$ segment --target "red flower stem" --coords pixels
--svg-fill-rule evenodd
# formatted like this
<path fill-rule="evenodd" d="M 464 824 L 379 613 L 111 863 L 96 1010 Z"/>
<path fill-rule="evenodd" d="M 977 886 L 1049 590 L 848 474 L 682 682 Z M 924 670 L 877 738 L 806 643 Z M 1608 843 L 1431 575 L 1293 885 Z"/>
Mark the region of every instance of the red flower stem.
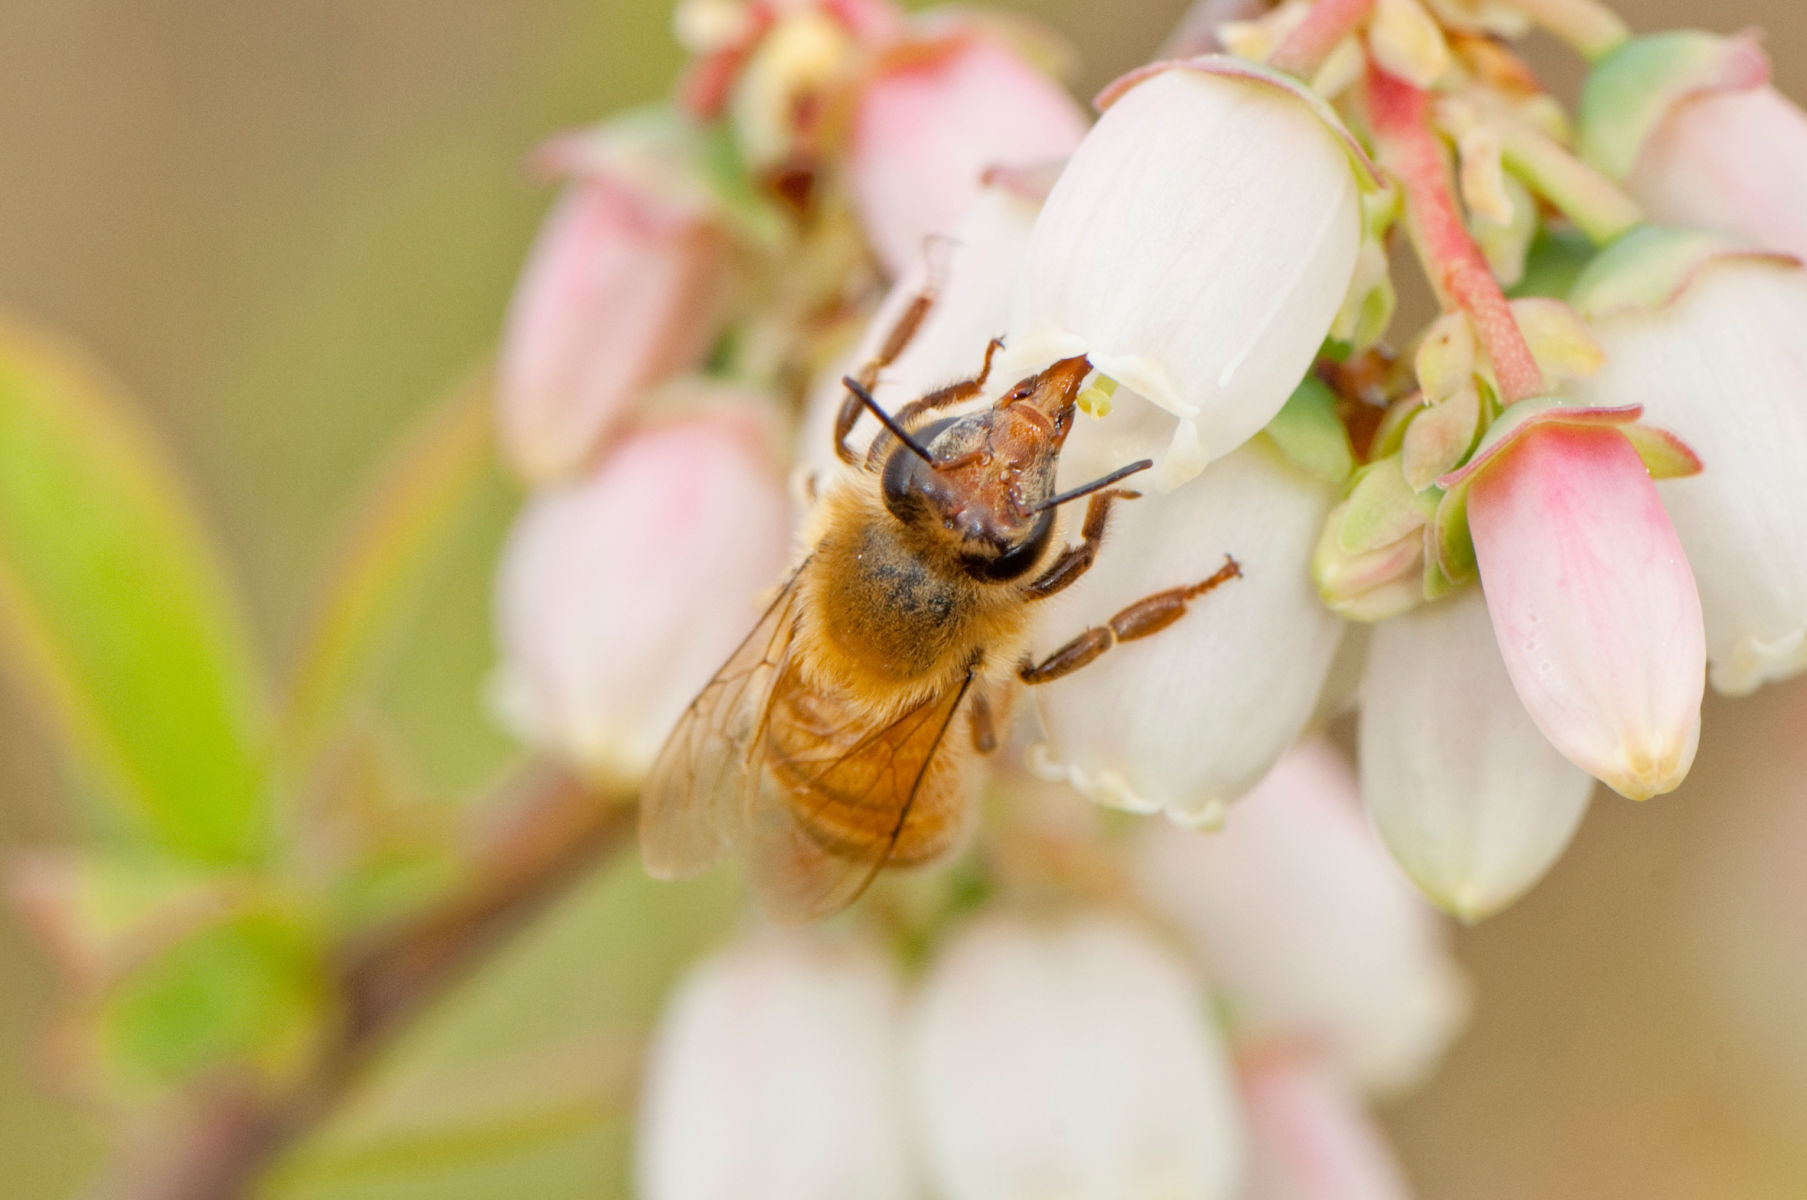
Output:
<path fill-rule="evenodd" d="M 1453 191 L 1449 167 L 1442 144 L 1427 122 L 1428 97 L 1426 92 L 1371 65 L 1368 75 L 1367 102 L 1369 119 L 1384 167 L 1403 187 L 1415 248 L 1442 302 L 1465 313 L 1492 363 L 1503 402 L 1510 403 L 1544 393 L 1542 374 L 1483 255 L 1464 224 Z"/>
<path fill-rule="evenodd" d="M 1268 60 L 1268 65 L 1308 81 L 1340 42 L 1366 20 L 1376 0 L 1319 0 L 1303 22 L 1287 35 Z"/>

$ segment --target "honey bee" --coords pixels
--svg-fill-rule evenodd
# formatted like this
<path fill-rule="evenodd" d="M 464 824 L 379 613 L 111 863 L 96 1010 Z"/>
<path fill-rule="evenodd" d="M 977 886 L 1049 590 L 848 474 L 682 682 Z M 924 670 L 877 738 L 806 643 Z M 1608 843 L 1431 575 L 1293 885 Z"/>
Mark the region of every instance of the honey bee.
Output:
<path fill-rule="evenodd" d="M 998 725 L 1021 684 L 1036 685 L 1070 674 L 1121 642 L 1151 635 L 1182 617 L 1190 600 L 1241 573 L 1233 558 L 1207 580 L 1146 597 L 1037 662 L 1028 657 L 1033 604 L 1067 588 L 1093 565 L 1112 504 L 1138 494 L 1111 485 L 1153 464 L 1141 460 L 1064 493 L 1054 492 L 1057 465 L 1090 364 L 1084 356 L 1063 359 L 1020 381 L 984 411 L 948 417 L 944 410 L 982 394 L 999 341 L 989 343 L 977 377 L 928 394 L 888 415 L 870 395 L 879 371 L 900 353 L 931 301 L 925 293 L 906 311 L 877 357 L 852 378 L 834 432 L 836 454 L 850 466 L 818 498 L 802 539 L 809 549 L 747 638 L 690 706 L 664 746 L 643 789 L 640 828 L 645 865 L 656 877 L 682 878 L 704 871 L 733 846 L 769 913 L 782 920 L 804 920 L 833 913 L 853 902 L 883 867 L 928 862 L 955 846 L 969 822 L 971 765 L 998 744 Z M 1058 507 L 1088 497 L 1078 545 L 1056 544 Z M 846 439 L 867 409 L 884 426 L 862 459 Z"/>

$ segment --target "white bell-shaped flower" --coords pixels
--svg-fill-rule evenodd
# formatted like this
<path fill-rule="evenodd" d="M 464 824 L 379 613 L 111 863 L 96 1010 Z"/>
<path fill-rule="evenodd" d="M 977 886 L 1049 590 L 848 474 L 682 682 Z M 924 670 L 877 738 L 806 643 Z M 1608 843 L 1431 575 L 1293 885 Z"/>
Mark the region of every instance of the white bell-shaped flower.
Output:
<path fill-rule="evenodd" d="M 644 1200 L 844 1200 L 910 1200 L 914 1196 L 897 1081 L 901 1008 L 900 985 L 890 964 L 869 951 L 795 932 L 763 934 L 693 968 L 669 1003 L 650 1057 L 637 1131 L 637 1194 Z"/>
<path fill-rule="evenodd" d="M 1595 781 L 1555 749 L 1526 714 L 1501 659 L 1485 600 L 1477 587 L 1373 626 L 1361 688 L 1360 769 L 1362 797 L 1393 858 L 1432 900 L 1465 921 L 1476 921 L 1504 908 L 1544 875 L 1568 844 L 1585 811 Z"/>
<path fill-rule="evenodd" d="M 1274 417 L 1306 371 L 1346 297 L 1362 237 L 1360 201 L 1364 159 L 1330 111 L 1293 80 L 1241 60 L 1207 58 L 1150 69 L 1112 88 L 1105 112 L 1074 153 L 1040 213 L 1022 274 L 1006 358 L 1009 376 L 1083 353 L 1098 370 L 1168 415 L 1136 456 L 1156 458 L 1155 487 L 1172 487 L 1241 444 Z"/>
<path fill-rule="evenodd" d="M 758 618 L 757 598 L 780 576 L 790 549 L 790 504 L 754 402 L 730 389 L 704 389 L 720 401 L 711 408 L 638 429 L 620 439 L 586 477 L 540 490 L 527 502 L 504 548 L 496 586 L 497 630 L 502 659 L 492 691 L 500 716 L 517 735 L 596 779 L 618 786 L 642 776 L 682 712 Z"/>
<path fill-rule="evenodd" d="M 1712 249 L 1696 236 L 1649 229 L 1610 249 L 1581 282 L 1577 295 L 1607 356 L 1601 371 L 1571 389 L 1585 403 L 1604 406 L 1643 404 L 1647 421 L 1675 432 L 1698 454 L 1706 469 L 1696 476 L 1661 481 L 1656 489 L 1693 567 L 1699 593 L 1712 683 L 1719 691 L 1739 695 L 1807 668 L 1807 375 L 1807 273 L 1786 260 Z M 1697 246 L 1692 262 L 1677 262 L 1682 278 L 1642 304 L 1615 301 L 1613 283 L 1669 249 Z"/>
<path fill-rule="evenodd" d="M 912 1110 L 934 1195 L 945 1200 L 1226 1200 L 1236 1195 L 1242 1157 L 1240 1123 L 1229 1062 L 1210 1025 L 1203 986 L 1179 959 L 1140 929 L 1119 919 L 1091 916 L 1047 929 L 1002 916 L 985 919 L 958 934 L 940 954 L 921 990 L 907 1054 Z"/>
<path fill-rule="evenodd" d="M 1443 924 L 1394 869 L 1361 813 L 1351 769 L 1338 753 L 1320 741 L 1292 751 L 1232 812 L 1224 831 L 1206 835 L 1151 822 L 1137 837 L 1133 873 L 1139 893 L 1192 944 L 1233 1020 L 1237 1036 L 1316 1045 L 1349 1077 L 1369 1088 L 1392 1091 L 1409 1086 L 1425 1076 L 1467 1016 L 1467 987 L 1449 954 Z"/>
<path fill-rule="evenodd" d="M 1146 595 L 1206 579 L 1233 555 L 1243 573 L 1197 599 L 1176 623 L 1143 640 L 1124 643 L 1074 674 L 1032 690 L 1047 734 L 1032 760 L 1040 774 L 1066 780 L 1101 803 L 1140 812 L 1163 812 L 1185 824 L 1210 825 L 1221 821 L 1225 806 L 1263 777 L 1309 719 L 1345 625 L 1320 602 L 1308 569 L 1313 548 L 1334 498 L 1334 488 L 1291 465 L 1266 439 L 1259 439 L 1219 462 L 1181 490 L 1116 504 L 1095 568 L 1039 615 L 1036 651 L 1042 654 Z M 1081 461 L 1103 458 L 1076 446 Z"/>

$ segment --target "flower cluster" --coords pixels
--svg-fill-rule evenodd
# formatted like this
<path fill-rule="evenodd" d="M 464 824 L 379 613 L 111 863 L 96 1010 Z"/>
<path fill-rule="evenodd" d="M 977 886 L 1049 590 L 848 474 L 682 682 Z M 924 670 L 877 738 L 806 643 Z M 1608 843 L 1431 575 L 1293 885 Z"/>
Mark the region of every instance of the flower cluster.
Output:
<path fill-rule="evenodd" d="M 1041 1196 L 1403 1197 L 1407 1190 L 1363 1098 L 1407 1087 L 1427 1073 L 1465 1013 L 1465 988 L 1443 949 L 1443 931 L 1396 874 L 1362 819 L 1351 773 L 1333 749 L 1312 743 L 1292 753 L 1243 803 L 1249 816 L 1215 839 L 1152 823 L 1102 852 L 1092 812 L 1041 794 L 1001 817 L 1024 821 L 1011 842 L 1038 842 L 1039 855 L 1000 870 L 1037 870 L 1064 856 L 1086 859 L 1094 895 L 1033 914 L 995 903 L 936 932 L 918 978 L 906 978 L 873 930 L 757 932 L 694 968 L 671 1001 L 651 1054 L 639 1137 L 639 1194 L 651 1200 L 715 1197 L 943 1197 L 954 1200 Z"/>
<path fill-rule="evenodd" d="M 1092 370 L 1058 465 L 1063 490 L 1148 458 L 1144 497 L 1115 511 L 1094 570 L 1036 611 L 1036 651 L 1235 557 L 1242 576 L 1172 628 L 1035 690 L 984 791 L 993 805 L 1016 810 L 1063 788 L 1113 808 L 1169 816 L 1156 834 L 1081 836 L 1033 886 L 1012 875 L 1021 824 L 984 822 L 969 866 L 997 911 L 956 923 L 963 875 L 936 875 L 928 973 L 910 993 L 877 945 L 760 937 L 701 970 L 678 1001 L 655 1063 L 645 1166 L 649 1196 L 719 1195 L 710 1179 L 767 1180 L 769 1195 L 908 1195 L 922 1172 L 942 1196 L 1038 1195 L 1037 1170 L 1144 1183 L 1078 1194 L 1229 1195 L 1246 1155 L 1320 1135 L 1376 1163 L 1343 1094 L 1287 1051 L 1298 1033 L 1334 1059 L 1417 1055 L 1376 1028 L 1340 1039 L 1307 1009 L 1370 970 L 1397 982 L 1413 969 L 1342 963 L 1331 901 L 1304 942 L 1272 894 L 1287 877 L 1360 895 L 1370 872 L 1312 860 L 1318 815 L 1271 827 L 1251 789 L 1301 790 L 1276 763 L 1311 729 L 1356 709 L 1360 796 L 1391 858 L 1435 904 L 1468 921 L 1499 911 L 1541 878 L 1571 839 L 1598 781 L 1635 800 L 1673 791 L 1694 761 L 1705 682 L 1737 695 L 1807 667 L 1807 273 L 1807 117 L 1767 85 L 1767 62 L 1750 38 L 1679 32 L 1637 37 L 1595 0 L 1284 0 L 1115 83 L 1090 124 L 1053 78 L 1061 47 L 1024 22 L 965 10 L 906 17 L 880 0 L 689 0 L 677 25 L 695 58 L 671 102 L 556 141 L 542 160 L 571 180 L 522 277 L 503 354 L 499 421 L 509 459 L 534 490 L 501 574 L 501 709 L 527 740 L 614 783 L 640 779 L 678 713 L 755 620 L 755 598 L 796 555 L 784 479 L 801 506 L 837 476 L 842 377 L 875 362 L 874 403 L 891 412 L 996 360 L 975 411 L 1050 364 L 1083 356 Z M 1536 23 L 1591 61 L 1577 113 L 1563 111 L 1512 47 Z M 1100 856 L 1138 916 L 1086 914 L 1052 926 L 1013 915 L 1089 896 Z M 760 1116 L 778 1051 L 813 1142 L 787 1141 Z M 1409 250 L 1438 304 L 1422 328 L 1401 328 L 1394 278 Z M 1198 1004 L 1199 968 L 1235 1014 L 1234 1074 Z M 1441 1044 L 1443 1003 L 1393 997 L 1408 1043 Z M 1183 966 L 1147 924 L 1197 945 Z M 1256 1194 L 1392 1194 L 1297 1185 Z"/>

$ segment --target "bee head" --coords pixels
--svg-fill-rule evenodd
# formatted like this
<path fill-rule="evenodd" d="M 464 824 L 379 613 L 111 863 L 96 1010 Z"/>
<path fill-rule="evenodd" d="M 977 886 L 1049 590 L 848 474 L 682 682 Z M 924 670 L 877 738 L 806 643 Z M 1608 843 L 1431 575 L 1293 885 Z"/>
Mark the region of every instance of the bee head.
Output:
<path fill-rule="evenodd" d="M 926 424 L 907 439 L 899 437 L 883 462 L 882 489 L 885 505 L 896 519 L 921 534 L 925 543 L 950 551 L 965 574 L 985 582 L 1008 582 L 1027 574 L 1042 559 L 1056 523 L 1052 501 L 1059 453 L 1071 424 L 1078 386 L 1091 369 L 1083 357 L 1064 360 L 1022 381 L 988 410 Z"/>

